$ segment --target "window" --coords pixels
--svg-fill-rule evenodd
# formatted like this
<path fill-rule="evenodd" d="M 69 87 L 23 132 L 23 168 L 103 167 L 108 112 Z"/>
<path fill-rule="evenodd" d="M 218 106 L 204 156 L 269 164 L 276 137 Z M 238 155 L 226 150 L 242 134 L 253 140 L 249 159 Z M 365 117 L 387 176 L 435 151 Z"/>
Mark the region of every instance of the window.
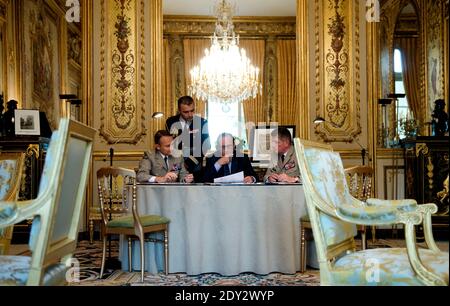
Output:
<path fill-rule="evenodd" d="M 395 93 L 400 94 L 405 94 L 405 88 L 403 78 L 402 55 L 399 49 L 394 49 L 394 73 L 395 89 Z M 397 103 L 396 108 L 396 120 L 398 135 L 400 139 L 407 137 L 404 132 L 400 127 L 400 119 L 410 119 L 410 113 L 407 98 L 400 98 Z"/>
<path fill-rule="evenodd" d="M 245 127 L 245 119 L 243 107 L 243 103 L 241 101 L 240 103 L 236 103 L 224 105 L 219 103 L 208 103 L 208 109 L 207 116 L 209 129 L 209 133 L 211 142 L 211 149 L 214 150 L 216 149 L 216 140 L 218 136 L 222 133 L 226 132 L 245 141 L 246 147 L 248 143 L 247 138 Z"/>

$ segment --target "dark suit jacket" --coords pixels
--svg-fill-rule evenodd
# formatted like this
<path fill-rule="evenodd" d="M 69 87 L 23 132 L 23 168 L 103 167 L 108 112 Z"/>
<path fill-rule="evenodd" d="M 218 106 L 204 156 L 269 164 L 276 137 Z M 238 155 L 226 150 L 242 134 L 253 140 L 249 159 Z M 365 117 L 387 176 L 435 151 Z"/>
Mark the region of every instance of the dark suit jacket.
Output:
<path fill-rule="evenodd" d="M 194 116 L 193 120 L 189 127 L 189 136 L 190 140 L 189 151 L 190 155 L 197 157 L 203 157 L 207 150 L 211 148 L 210 144 L 208 126 L 207 120 L 198 116 Z M 185 139 L 181 138 L 182 134 L 182 126 L 180 120 L 180 115 L 169 117 L 166 122 L 166 128 L 170 133 L 180 137 L 181 142 L 178 149 L 183 150 L 184 144 Z M 196 153 L 200 153 L 201 156 L 195 156 L 200 154 L 193 154 Z M 202 147 L 205 148 L 205 152 L 203 152 Z"/>
<path fill-rule="evenodd" d="M 238 173 L 242 171 L 244 172 L 244 177 L 253 176 L 257 181 L 257 176 L 252 167 L 248 156 L 244 154 L 244 157 L 233 157 L 232 159 L 231 174 Z M 210 183 L 214 182 L 214 179 L 224 176 L 224 169 L 222 166 L 217 173 L 214 165 L 221 157 L 211 156 L 213 157 L 207 158 L 204 178 L 204 182 L 210 182 Z"/>
<path fill-rule="evenodd" d="M 198 116 L 194 116 L 193 120 L 189 128 L 189 136 L 183 134 L 182 126 L 180 120 L 180 115 L 167 118 L 166 125 L 166 129 L 177 138 L 174 141 L 179 142 L 178 149 L 182 151 L 185 159 L 185 164 L 187 171 L 193 174 L 197 183 L 203 182 L 203 159 L 205 155 L 210 148 L 210 141 L 207 120 Z"/>

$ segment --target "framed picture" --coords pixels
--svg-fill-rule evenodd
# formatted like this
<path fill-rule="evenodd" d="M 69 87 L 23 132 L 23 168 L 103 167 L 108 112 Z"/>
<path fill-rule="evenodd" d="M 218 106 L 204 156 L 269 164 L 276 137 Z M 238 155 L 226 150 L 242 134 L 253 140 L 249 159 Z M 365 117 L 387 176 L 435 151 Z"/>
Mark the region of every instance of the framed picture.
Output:
<path fill-rule="evenodd" d="M 15 135 L 40 135 L 40 114 L 38 110 L 15 110 Z"/>
<path fill-rule="evenodd" d="M 271 146 L 271 134 L 275 129 L 283 127 L 288 129 L 290 132 L 293 139 L 295 136 L 295 126 L 282 126 L 272 125 L 268 126 L 264 125 L 265 126 L 255 126 L 255 127 L 251 134 L 250 147 L 252 149 L 252 153 L 253 161 L 257 161 L 263 164 L 269 164 L 271 159 L 271 155 L 273 154 Z"/>

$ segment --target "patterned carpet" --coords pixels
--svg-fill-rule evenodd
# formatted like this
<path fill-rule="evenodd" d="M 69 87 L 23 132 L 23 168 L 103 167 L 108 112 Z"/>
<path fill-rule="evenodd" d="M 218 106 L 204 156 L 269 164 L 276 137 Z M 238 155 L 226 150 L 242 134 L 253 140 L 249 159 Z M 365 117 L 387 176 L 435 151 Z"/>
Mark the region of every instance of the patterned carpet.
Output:
<path fill-rule="evenodd" d="M 96 241 L 92 245 L 87 241 L 81 241 L 74 255 L 80 263 L 80 283 L 71 285 L 92 286 L 319 286 L 319 271 L 315 270 L 308 271 L 304 274 L 298 273 L 290 275 L 277 273 L 273 273 L 268 275 L 258 275 L 250 273 L 245 273 L 238 276 L 229 277 L 225 277 L 218 274 L 204 274 L 196 276 L 189 276 L 185 274 L 172 274 L 166 275 L 162 274 L 150 274 L 146 273 L 143 284 L 140 280 L 140 272 L 133 272 L 131 273 L 119 270 L 107 270 L 102 279 L 99 279 L 101 258 L 101 243 Z M 112 258 L 117 258 L 118 254 L 117 247 L 117 242 L 112 242 Z"/>
<path fill-rule="evenodd" d="M 189 276 L 185 274 L 170 274 L 167 276 L 163 274 L 159 274 L 155 275 L 146 273 L 144 283 L 140 282 L 140 272 L 135 272 L 131 273 L 119 270 L 107 270 L 103 278 L 99 280 L 101 257 L 101 242 L 95 242 L 91 245 L 86 241 L 81 241 L 75 255 L 80 263 L 80 283 L 74 283 L 73 286 L 178 286 L 316 286 L 320 285 L 320 280 L 319 271 L 310 269 L 305 274 L 299 273 L 290 275 L 277 273 L 273 273 L 268 275 L 258 275 L 250 273 L 244 273 L 238 276 L 230 277 L 226 277 L 216 274 L 204 274 L 196 276 Z M 378 239 L 374 245 L 369 239 L 368 248 L 391 247 L 404 247 L 404 240 L 390 240 Z M 449 248 L 449 242 L 441 242 L 437 244 L 441 250 L 448 252 Z M 117 258 L 118 255 L 117 242 L 113 242 L 112 247 L 112 258 Z"/>

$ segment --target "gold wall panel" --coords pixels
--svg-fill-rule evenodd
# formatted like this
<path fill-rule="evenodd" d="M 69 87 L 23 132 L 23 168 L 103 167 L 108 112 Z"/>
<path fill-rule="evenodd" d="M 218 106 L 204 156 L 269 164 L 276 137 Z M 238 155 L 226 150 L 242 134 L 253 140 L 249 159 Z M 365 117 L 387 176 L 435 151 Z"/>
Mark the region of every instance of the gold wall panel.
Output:
<path fill-rule="evenodd" d="M 143 44 L 145 39 L 144 26 L 144 1 L 112 0 L 101 0 L 101 69 L 100 102 L 101 106 L 100 125 L 100 135 L 109 143 L 124 143 L 135 144 L 146 134 L 145 123 L 145 56 Z"/>
<path fill-rule="evenodd" d="M 328 123 L 315 126 L 315 133 L 326 142 L 352 142 L 354 138 L 362 133 L 361 122 L 361 92 L 360 41 L 360 0 L 315 0 L 315 69 L 316 115 L 324 118 Z"/>

